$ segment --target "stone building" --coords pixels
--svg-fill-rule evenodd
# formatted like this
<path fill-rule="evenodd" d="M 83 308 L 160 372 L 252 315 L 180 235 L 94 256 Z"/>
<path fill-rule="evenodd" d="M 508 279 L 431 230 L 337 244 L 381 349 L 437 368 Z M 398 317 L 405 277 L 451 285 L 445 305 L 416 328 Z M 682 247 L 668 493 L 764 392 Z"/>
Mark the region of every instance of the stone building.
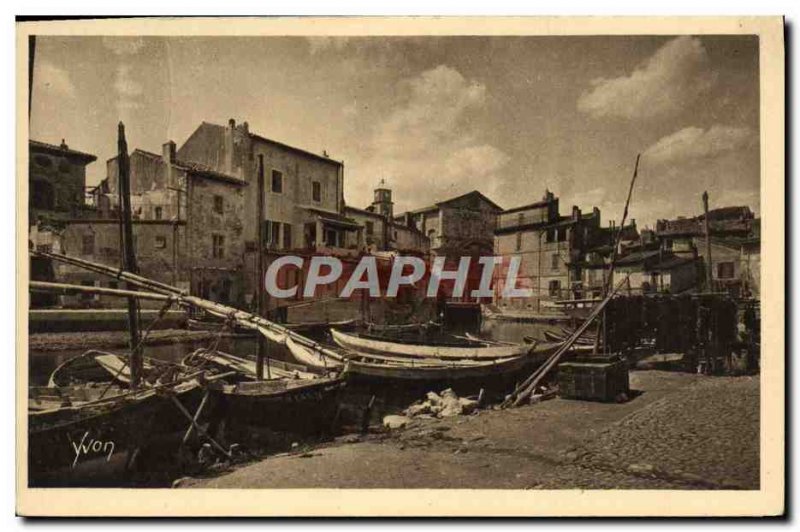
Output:
<path fill-rule="evenodd" d="M 259 278 L 257 263 L 259 224 L 262 224 L 263 247 L 266 251 L 264 269 L 275 259 L 289 252 L 299 255 L 325 254 L 354 258 L 361 252 L 363 226 L 345 215 L 343 192 L 344 165 L 341 161 L 279 142 L 251 132 L 247 123 L 237 124 L 232 118 L 226 126 L 203 122 L 177 151 L 179 159 L 194 162 L 239 179 L 247 184 L 240 213 L 243 224 L 242 238 L 244 242 L 244 289 L 248 304 L 252 305 Z M 263 181 L 259 182 L 259 162 L 263 163 Z M 280 302 L 266 301 L 267 308 L 279 306 Z M 259 202 L 259 190 L 263 191 L 263 202 Z M 304 275 L 300 272 L 298 282 L 302 282 Z"/>
<path fill-rule="evenodd" d="M 246 183 L 241 179 L 218 172 L 194 162 L 177 160 L 174 142 L 163 144 L 162 155 L 136 149 L 130 155 L 130 177 L 133 231 L 137 265 L 141 274 L 153 279 L 191 290 L 195 294 L 226 303 L 243 304 L 244 296 L 242 278 L 244 251 L 242 210 Z M 80 216 L 63 217 L 57 225 L 38 231 L 38 239 L 48 243 L 50 251 L 65 253 L 93 261 L 116 266 L 121 264 L 118 180 L 118 158 L 107 160 L 107 177 L 91 191 L 91 202 L 83 207 Z M 117 282 L 81 269 L 62 264 L 54 266 L 54 277 L 69 283 L 117 288 Z M 94 296 L 63 296 L 61 305 L 80 307 L 92 306 L 117 307 L 122 305 L 119 298 Z"/>
<path fill-rule="evenodd" d="M 494 247 L 494 234 L 496 219 L 502 208 L 477 190 L 419 209 L 413 210 L 395 217 L 395 222 L 417 229 L 429 239 L 432 254 L 456 261 L 463 256 L 476 256 L 492 255 Z"/>
<path fill-rule="evenodd" d="M 684 257 L 658 249 L 632 252 L 620 258 L 616 263 L 613 282 L 615 286 L 622 283 L 620 292 L 626 294 L 641 294 L 664 293 L 678 294 L 697 288 L 697 275 L 696 260 L 689 257 Z"/>
<path fill-rule="evenodd" d="M 53 232 L 63 229 L 63 220 L 81 216 L 85 211 L 86 167 L 97 159 L 95 155 L 71 149 L 63 140 L 58 146 L 34 140 L 29 140 L 29 198 L 28 202 L 29 228 L 29 247 L 44 251 L 52 251 L 59 246 Z M 56 267 L 50 260 L 37 257 L 30 257 L 30 276 L 32 280 L 51 281 L 56 280 Z M 31 307 L 53 306 L 59 303 L 58 296 L 42 293 L 31 293 Z"/>
<path fill-rule="evenodd" d="M 705 214 L 689 218 L 680 217 L 672 220 L 658 220 L 655 232 L 662 248 L 683 257 L 698 257 L 698 285 L 703 287 L 706 268 L 711 267 L 713 290 L 726 290 L 735 296 L 757 296 L 760 290 L 760 221 L 747 206 L 733 206 L 709 210 L 708 215 L 711 251 L 711 265 L 708 264 L 706 248 Z"/>
<path fill-rule="evenodd" d="M 569 215 L 560 215 L 558 198 L 548 190 L 541 201 L 502 211 L 498 216 L 494 236 L 495 254 L 504 257 L 503 266 L 495 270 L 495 305 L 501 309 L 528 311 L 543 314 L 557 309 L 556 300 L 583 297 L 583 270 L 586 265 L 586 253 L 601 237 L 603 233 L 600 223 L 600 211 L 596 208 L 584 215 L 578 207 L 573 207 Z M 519 298 L 504 298 L 505 280 L 511 257 L 518 257 L 519 267 L 517 288 L 526 288 L 532 291 L 531 297 Z M 602 256 L 598 254 L 598 260 L 602 261 Z"/>
<path fill-rule="evenodd" d="M 63 140 L 59 146 L 33 140 L 29 140 L 29 224 L 34 226 L 40 219 L 74 217 L 83 209 L 86 186 L 86 166 L 96 160 L 96 156 L 69 148 Z"/>

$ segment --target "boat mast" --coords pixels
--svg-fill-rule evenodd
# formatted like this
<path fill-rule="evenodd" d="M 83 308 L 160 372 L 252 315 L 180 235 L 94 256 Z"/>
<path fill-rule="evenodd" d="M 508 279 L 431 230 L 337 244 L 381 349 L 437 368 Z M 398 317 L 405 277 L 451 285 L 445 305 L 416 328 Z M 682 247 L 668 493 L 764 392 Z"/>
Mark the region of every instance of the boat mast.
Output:
<path fill-rule="evenodd" d="M 265 213 L 265 182 L 263 154 L 258 154 L 258 167 L 257 176 L 258 184 L 257 191 L 258 195 L 257 204 L 257 252 L 256 267 L 257 271 L 256 288 L 256 313 L 259 317 L 263 317 L 264 313 L 264 265 Z M 263 380 L 264 376 L 264 364 L 266 345 L 260 334 L 256 337 L 256 375 L 258 380 Z"/>
<path fill-rule="evenodd" d="M 704 191 L 702 198 L 704 210 L 704 225 L 706 256 L 706 261 L 707 265 L 706 270 L 706 292 L 713 292 L 713 274 L 711 256 L 710 229 L 709 214 L 709 199 L 708 192 Z"/>
<path fill-rule="evenodd" d="M 138 274 L 133 236 L 130 189 L 129 160 L 124 125 L 121 121 L 118 126 L 118 178 L 121 237 L 120 247 L 122 251 L 122 269 L 133 274 Z M 129 365 L 131 369 L 131 388 L 137 388 L 142 378 L 142 364 L 141 348 L 139 340 L 139 306 L 138 299 L 134 297 L 128 297 L 128 322 L 130 337 L 130 354 Z M 126 287 L 130 290 L 135 290 L 135 286 L 128 283 Z"/>

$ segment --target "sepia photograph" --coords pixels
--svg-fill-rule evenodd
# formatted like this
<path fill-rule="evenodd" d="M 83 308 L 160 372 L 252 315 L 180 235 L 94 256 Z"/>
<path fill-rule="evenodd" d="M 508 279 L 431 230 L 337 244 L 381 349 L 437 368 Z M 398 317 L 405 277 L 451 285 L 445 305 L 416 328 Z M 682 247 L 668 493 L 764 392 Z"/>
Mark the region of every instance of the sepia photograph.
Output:
<path fill-rule="evenodd" d="M 783 22 L 780 18 L 619 20 L 537 19 L 213 19 L 18 22 L 17 374 L 18 512 L 29 515 L 374 515 L 431 515 L 558 515 L 576 492 L 582 501 L 562 515 L 651 515 L 668 500 L 682 516 L 783 512 L 783 241 Z M 508 507 L 472 502 L 464 490 L 505 490 Z M 111 510 L 90 494 L 120 488 L 132 498 Z M 268 493 L 291 499 L 284 507 L 257 505 Z M 616 507 L 614 501 L 651 497 L 652 502 Z M 304 493 L 321 493 L 321 505 Z"/>

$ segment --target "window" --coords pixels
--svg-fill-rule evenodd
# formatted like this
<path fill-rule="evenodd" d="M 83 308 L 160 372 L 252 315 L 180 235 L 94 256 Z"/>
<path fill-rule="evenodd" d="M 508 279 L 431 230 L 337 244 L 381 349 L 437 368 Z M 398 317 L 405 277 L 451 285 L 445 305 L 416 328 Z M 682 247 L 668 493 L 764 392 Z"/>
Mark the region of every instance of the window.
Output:
<path fill-rule="evenodd" d="M 324 236 L 325 240 L 324 244 L 329 247 L 337 247 L 337 232 L 332 229 L 328 229 L 324 231 Z"/>
<path fill-rule="evenodd" d="M 321 200 L 321 183 L 317 181 L 313 181 L 312 184 L 312 197 L 313 201 L 318 202 L 322 201 Z"/>
<path fill-rule="evenodd" d="M 213 199 L 214 205 L 213 209 L 215 213 L 219 214 L 223 214 L 224 208 L 224 201 L 223 196 L 219 195 L 215 195 Z"/>
<path fill-rule="evenodd" d="M 224 258 L 224 235 L 213 234 L 212 237 L 212 252 L 213 258 L 217 258 L 219 259 Z"/>
<path fill-rule="evenodd" d="M 721 262 L 717 264 L 717 279 L 730 279 L 734 278 L 735 274 L 734 262 Z"/>
<path fill-rule="evenodd" d="M 522 244 L 522 232 L 517 232 L 516 235 L 516 239 L 515 248 L 517 251 L 521 250 Z"/>
<path fill-rule="evenodd" d="M 53 209 L 55 201 L 54 200 L 55 195 L 52 184 L 43 180 L 31 180 L 31 188 L 32 186 L 30 201 L 32 207 L 38 209 L 44 209 L 48 210 Z"/>
<path fill-rule="evenodd" d="M 547 243 L 551 243 L 555 241 L 555 230 L 551 229 L 550 229 L 546 231 L 546 241 Z"/>
<path fill-rule="evenodd" d="M 273 169 L 271 180 L 271 189 L 273 193 L 279 193 L 279 194 L 283 192 L 283 176 L 282 172 Z"/>
<path fill-rule="evenodd" d="M 292 249 L 292 226 L 289 224 L 283 224 L 283 249 Z"/>
<path fill-rule="evenodd" d="M 366 221 L 365 224 L 366 235 L 371 236 L 374 234 L 374 222 L 370 221 Z"/>
<path fill-rule="evenodd" d="M 281 222 L 271 222 L 271 226 L 270 243 L 274 246 L 278 246 L 280 242 L 280 230 Z"/>
<path fill-rule="evenodd" d="M 93 255 L 94 251 L 95 239 L 94 234 L 86 234 L 82 236 L 82 255 Z"/>
<path fill-rule="evenodd" d="M 555 270 L 559 269 L 560 263 L 560 257 L 558 253 L 554 253 L 551 257 L 551 269 Z"/>
<path fill-rule="evenodd" d="M 162 207 L 158 206 L 154 208 L 154 216 L 155 220 L 161 220 L 162 218 Z"/>
<path fill-rule="evenodd" d="M 560 294 L 560 288 L 561 290 L 560 281 L 558 280 L 551 280 L 548 285 L 549 291 L 549 295 L 552 297 L 558 297 Z"/>
<path fill-rule="evenodd" d="M 119 283 L 116 281 L 110 281 L 109 284 L 109 288 L 116 289 L 119 287 Z"/>
<path fill-rule="evenodd" d="M 155 248 L 158 249 L 165 249 L 167 245 L 166 238 L 165 236 L 156 236 L 155 239 Z"/>

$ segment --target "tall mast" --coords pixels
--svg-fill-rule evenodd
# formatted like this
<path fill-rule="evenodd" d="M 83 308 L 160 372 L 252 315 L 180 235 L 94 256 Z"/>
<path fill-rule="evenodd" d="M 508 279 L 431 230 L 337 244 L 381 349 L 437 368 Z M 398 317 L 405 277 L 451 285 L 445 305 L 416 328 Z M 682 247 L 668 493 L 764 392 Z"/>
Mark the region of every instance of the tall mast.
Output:
<path fill-rule="evenodd" d="M 710 232 L 710 225 L 708 213 L 709 211 L 709 197 L 707 191 L 704 191 L 702 198 L 704 210 L 704 226 L 706 254 L 706 261 L 707 265 L 706 270 L 706 289 L 709 293 L 713 291 L 713 276 L 711 255 Z"/>
<path fill-rule="evenodd" d="M 138 274 L 133 237 L 128 150 L 125 135 L 124 123 L 120 122 L 118 126 L 118 170 L 121 235 L 122 269 L 134 274 Z M 136 388 L 141 381 L 143 364 L 139 342 L 139 304 L 137 298 L 128 297 L 128 323 L 130 335 L 130 356 L 129 365 L 131 369 L 131 388 Z M 135 290 L 134 286 L 128 284 L 128 289 Z"/>
<path fill-rule="evenodd" d="M 258 196 L 257 201 L 257 250 L 256 267 L 257 271 L 256 288 L 256 313 L 259 317 L 263 317 L 264 312 L 264 269 L 263 265 L 264 259 L 264 225 L 265 183 L 263 154 L 258 154 L 257 191 Z M 256 373 L 258 381 L 264 379 L 264 352 L 266 347 L 260 335 L 257 336 L 256 343 Z"/>

